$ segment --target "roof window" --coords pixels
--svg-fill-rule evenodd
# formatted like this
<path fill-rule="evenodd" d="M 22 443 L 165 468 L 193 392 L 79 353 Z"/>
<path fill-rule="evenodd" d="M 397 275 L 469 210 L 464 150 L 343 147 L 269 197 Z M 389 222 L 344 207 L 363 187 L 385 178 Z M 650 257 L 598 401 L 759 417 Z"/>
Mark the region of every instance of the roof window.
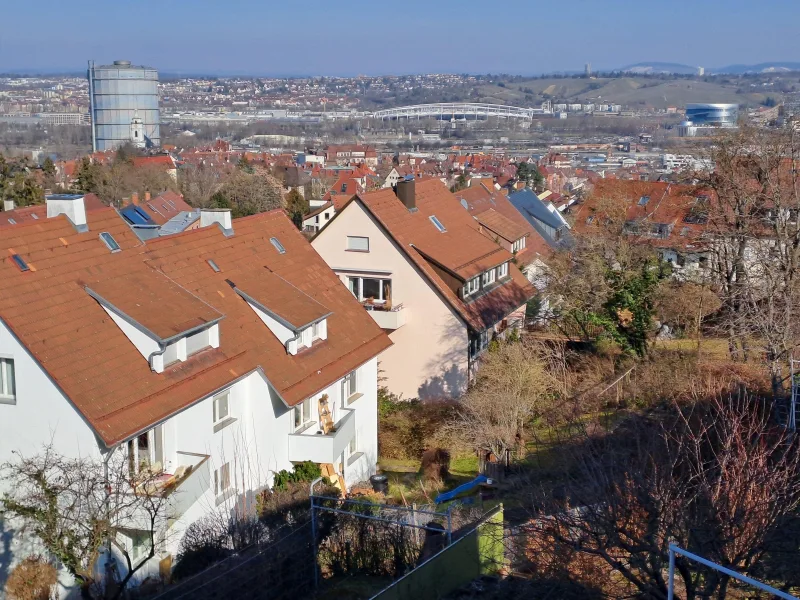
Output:
<path fill-rule="evenodd" d="M 466 200 L 462 198 L 460 201 L 462 207 L 468 210 L 469 208 L 468 204 Z"/>
<path fill-rule="evenodd" d="M 119 245 L 111 234 L 107 232 L 102 232 L 99 236 L 112 253 L 117 252 L 121 249 Z"/>
<path fill-rule="evenodd" d="M 13 218 L 9 218 L 8 221 L 9 224 L 15 225 L 16 223 L 16 222 Z"/>
<path fill-rule="evenodd" d="M 16 254 L 11 254 L 11 258 L 21 271 L 29 271 L 30 269 L 29 265 L 26 262 L 20 255 Z"/>
<path fill-rule="evenodd" d="M 649 202 L 650 198 L 650 196 L 643 196 L 639 199 L 638 204 L 640 206 L 644 206 Z"/>
<path fill-rule="evenodd" d="M 438 219 L 435 215 L 433 215 L 429 217 L 430 221 L 434 224 L 438 231 L 443 233 L 446 232 L 446 228 L 444 226 Z"/>
<path fill-rule="evenodd" d="M 214 272 L 220 272 L 221 270 L 217 264 L 211 259 L 207 259 L 207 262 Z"/>
<path fill-rule="evenodd" d="M 271 243 L 279 253 L 279 254 L 283 254 L 285 253 L 285 249 L 284 247 L 279 240 L 275 237 L 271 237 L 270 240 Z"/>
<path fill-rule="evenodd" d="M 39 220 L 37 219 L 39 218 L 37 214 L 33 213 L 32 215 L 31 213 L 31 217 L 35 220 Z"/>

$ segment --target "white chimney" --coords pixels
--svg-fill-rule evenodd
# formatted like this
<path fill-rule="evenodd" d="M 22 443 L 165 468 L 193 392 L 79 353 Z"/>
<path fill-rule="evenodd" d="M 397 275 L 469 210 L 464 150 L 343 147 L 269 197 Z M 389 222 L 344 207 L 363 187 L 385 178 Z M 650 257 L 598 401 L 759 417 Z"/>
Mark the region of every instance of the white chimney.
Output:
<path fill-rule="evenodd" d="M 79 231 L 86 231 L 88 228 L 83 195 L 67 194 L 55 194 L 55 195 L 46 196 L 47 218 L 54 218 L 64 213 Z"/>
<path fill-rule="evenodd" d="M 4 211 L 10 211 L 15 209 L 15 204 L 14 200 L 4 200 Z"/>
<path fill-rule="evenodd" d="M 232 224 L 231 209 L 200 209 L 200 227 L 205 227 L 217 223 L 226 231 L 232 231 Z"/>

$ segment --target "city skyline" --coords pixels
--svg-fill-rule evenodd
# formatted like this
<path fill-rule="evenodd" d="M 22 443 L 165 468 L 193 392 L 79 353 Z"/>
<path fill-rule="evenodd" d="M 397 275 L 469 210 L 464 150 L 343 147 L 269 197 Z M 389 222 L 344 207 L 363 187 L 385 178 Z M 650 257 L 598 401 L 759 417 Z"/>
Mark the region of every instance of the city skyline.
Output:
<path fill-rule="evenodd" d="M 15 4 L 4 8 L 6 20 L 17 24 L 0 38 L 0 72 L 81 72 L 90 58 L 104 64 L 120 58 L 155 67 L 164 73 L 269 76 L 339 76 L 429 73 L 487 73 L 532 74 L 581 71 L 589 61 L 595 73 L 649 60 L 715 68 L 733 64 L 799 60 L 800 56 L 792 28 L 800 14 L 800 5 L 788 0 L 770 2 L 772 19 L 753 19 L 751 4 L 741 1 L 694 3 L 678 0 L 663 11 L 618 0 L 608 1 L 599 11 L 596 4 L 577 0 L 569 8 L 553 5 L 531 7 L 529 3 L 513 0 L 490 14 L 474 0 L 464 0 L 456 10 L 431 11 L 430 5 L 415 0 L 405 3 L 402 10 L 357 0 L 342 6 L 337 12 L 299 9 L 293 6 L 268 6 L 233 0 L 223 6 L 203 0 L 188 5 L 147 0 L 134 5 L 108 4 L 101 9 L 87 3 L 72 4 L 69 11 L 53 0 L 44 0 L 35 6 Z"/>

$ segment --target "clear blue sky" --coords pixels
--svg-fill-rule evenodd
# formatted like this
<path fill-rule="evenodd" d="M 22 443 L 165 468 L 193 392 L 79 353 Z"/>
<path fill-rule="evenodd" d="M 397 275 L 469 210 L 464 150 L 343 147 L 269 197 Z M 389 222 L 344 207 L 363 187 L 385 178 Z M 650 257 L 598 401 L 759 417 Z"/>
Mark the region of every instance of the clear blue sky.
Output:
<path fill-rule="evenodd" d="M 800 16 L 799 0 L 674 0 L 662 3 L 651 0 L 536 1 L 436 0 L 339 0 L 137 0 L 37 0 L 30 2 L 7 0 L 0 12 L 0 70 L 84 70 L 88 58 L 103 63 L 125 58 L 166 72 L 335 75 L 451 72 L 528 74 L 564 70 L 581 70 L 590 61 L 596 71 L 643 61 L 672 62 L 710 67 L 771 61 L 800 61 L 800 38 L 796 35 Z"/>

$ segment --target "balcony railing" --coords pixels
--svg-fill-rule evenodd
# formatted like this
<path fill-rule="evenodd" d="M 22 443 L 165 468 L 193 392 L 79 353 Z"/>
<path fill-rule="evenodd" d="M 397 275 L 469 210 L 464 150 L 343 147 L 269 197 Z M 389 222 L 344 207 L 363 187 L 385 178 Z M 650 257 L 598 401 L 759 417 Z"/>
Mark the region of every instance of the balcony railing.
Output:
<path fill-rule="evenodd" d="M 334 426 L 334 430 L 327 434 L 319 432 L 317 426 L 310 426 L 301 432 L 289 434 L 289 448 L 288 457 L 291 462 L 297 462 L 310 461 L 321 464 L 332 464 L 336 463 L 355 435 L 355 414 L 353 410 L 343 409 L 344 415 Z"/>
<path fill-rule="evenodd" d="M 373 319 L 381 328 L 389 330 L 394 330 L 403 326 L 407 321 L 409 314 L 409 310 L 404 307 L 402 303 L 387 309 L 385 305 L 377 304 L 371 304 L 364 302 L 365 308 Z"/>

